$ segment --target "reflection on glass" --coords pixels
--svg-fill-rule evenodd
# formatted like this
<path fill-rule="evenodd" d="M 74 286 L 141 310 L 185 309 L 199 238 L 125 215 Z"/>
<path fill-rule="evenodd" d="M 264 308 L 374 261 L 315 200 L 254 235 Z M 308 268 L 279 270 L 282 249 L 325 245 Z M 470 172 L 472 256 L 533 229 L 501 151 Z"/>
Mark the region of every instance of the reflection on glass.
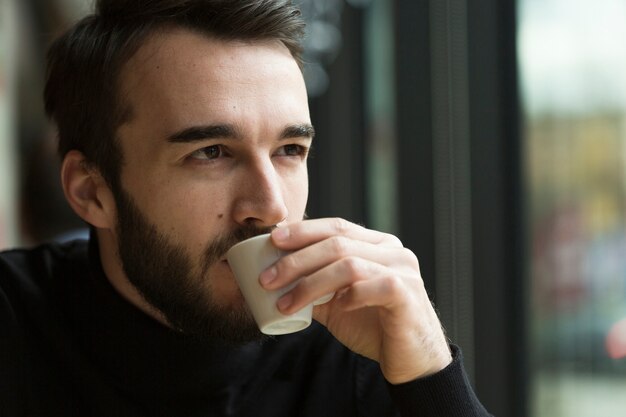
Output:
<path fill-rule="evenodd" d="M 519 5 L 519 23 L 518 44 L 525 127 L 525 170 L 527 188 L 529 240 L 529 339 L 532 415 L 536 417 L 570 417 L 622 415 L 626 409 L 626 245 L 626 49 L 623 45 L 626 38 L 626 3 L 621 0 L 601 0 L 590 2 L 563 0 L 520 0 Z"/>

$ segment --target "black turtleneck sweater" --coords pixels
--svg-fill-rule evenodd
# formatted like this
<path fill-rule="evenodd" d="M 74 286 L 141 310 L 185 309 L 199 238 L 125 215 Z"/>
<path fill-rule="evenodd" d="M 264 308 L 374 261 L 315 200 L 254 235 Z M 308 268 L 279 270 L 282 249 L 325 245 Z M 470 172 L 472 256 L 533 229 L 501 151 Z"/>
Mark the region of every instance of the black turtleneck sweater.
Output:
<path fill-rule="evenodd" d="M 115 291 L 103 273 L 95 239 L 89 244 L 84 241 L 45 245 L 29 250 L 17 250 L 0 253 L 0 415 L 6 417 L 29 416 L 133 417 L 146 416 L 251 416 L 255 417 L 306 416 L 489 416 L 476 398 L 464 373 L 458 348 L 453 347 L 454 361 L 447 368 L 432 376 L 401 385 L 386 384 L 377 364 L 346 349 L 317 322 L 303 332 L 236 347 L 219 344 L 203 344 L 171 330 L 152 319 L 130 304 Z"/>

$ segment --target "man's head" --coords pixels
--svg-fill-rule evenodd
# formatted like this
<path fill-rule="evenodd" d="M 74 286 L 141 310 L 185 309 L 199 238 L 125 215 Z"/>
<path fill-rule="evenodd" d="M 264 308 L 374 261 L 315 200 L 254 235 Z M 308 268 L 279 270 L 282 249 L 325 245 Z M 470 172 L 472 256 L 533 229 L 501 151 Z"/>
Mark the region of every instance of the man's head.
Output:
<path fill-rule="evenodd" d="M 56 123 L 59 134 L 59 152 L 62 158 L 71 150 L 80 150 L 116 192 L 119 185 L 119 174 L 123 159 L 116 136 L 116 129 L 131 116 L 133 110 L 125 100 L 120 89 L 120 75 L 125 64 L 148 38 L 168 28 L 183 28 L 224 40 L 256 41 L 275 40 L 282 42 L 301 67 L 301 40 L 305 28 L 298 9 L 288 0 L 97 0 L 94 14 L 86 17 L 53 43 L 49 49 L 47 79 L 44 98 L 46 112 Z"/>
<path fill-rule="evenodd" d="M 310 123 L 305 86 L 299 66 L 297 45 L 283 39 L 288 31 L 296 40 L 303 28 L 296 11 L 284 2 L 226 0 L 222 1 L 145 1 L 148 12 L 142 9 L 142 1 L 99 3 L 101 16 L 87 18 L 52 48 L 46 97 L 48 110 L 57 122 L 64 159 L 62 174 L 64 190 L 73 210 L 97 229 L 103 266 L 108 278 L 120 293 L 148 313 L 188 333 L 240 341 L 256 335 L 253 323 L 223 255 L 230 245 L 242 239 L 271 229 L 278 223 L 302 220 L 308 193 L 306 158 L 313 134 Z M 94 35 L 93 24 L 106 28 L 88 43 L 83 36 Z M 219 22 L 220 31 L 206 24 Z M 100 73 L 98 80 L 85 71 Z M 60 84 L 59 72 L 64 74 L 64 84 Z M 165 8 L 174 2 L 178 8 Z"/>

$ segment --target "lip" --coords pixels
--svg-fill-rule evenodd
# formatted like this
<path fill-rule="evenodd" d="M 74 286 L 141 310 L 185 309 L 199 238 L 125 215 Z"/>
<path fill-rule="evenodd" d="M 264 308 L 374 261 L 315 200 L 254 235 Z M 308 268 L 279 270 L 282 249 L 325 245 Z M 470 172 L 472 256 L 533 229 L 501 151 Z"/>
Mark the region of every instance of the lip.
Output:
<path fill-rule="evenodd" d="M 232 268 L 227 260 L 228 259 L 221 259 L 220 261 L 215 264 L 218 268 L 222 269 L 224 273 L 233 274 Z"/>

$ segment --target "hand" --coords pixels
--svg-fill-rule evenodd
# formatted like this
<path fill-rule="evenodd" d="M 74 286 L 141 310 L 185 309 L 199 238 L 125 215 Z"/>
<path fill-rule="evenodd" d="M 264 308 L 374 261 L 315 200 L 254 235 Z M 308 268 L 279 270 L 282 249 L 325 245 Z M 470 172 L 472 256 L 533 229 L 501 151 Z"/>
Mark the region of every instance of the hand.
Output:
<path fill-rule="evenodd" d="M 336 293 L 330 302 L 314 307 L 314 318 L 328 328 L 337 339 L 353 351 L 377 361 L 386 379 L 395 384 L 406 382 L 440 371 L 451 362 L 450 351 L 440 323 L 425 290 L 417 259 L 395 236 L 367 229 L 340 219 L 316 219 L 299 222 L 275 229 L 272 233 L 272 241 L 279 248 L 292 252 L 262 273 L 260 277 L 261 284 L 268 289 L 279 288 L 299 279 L 298 284 L 278 301 L 278 308 L 284 314 L 291 314 L 327 294 Z"/>

